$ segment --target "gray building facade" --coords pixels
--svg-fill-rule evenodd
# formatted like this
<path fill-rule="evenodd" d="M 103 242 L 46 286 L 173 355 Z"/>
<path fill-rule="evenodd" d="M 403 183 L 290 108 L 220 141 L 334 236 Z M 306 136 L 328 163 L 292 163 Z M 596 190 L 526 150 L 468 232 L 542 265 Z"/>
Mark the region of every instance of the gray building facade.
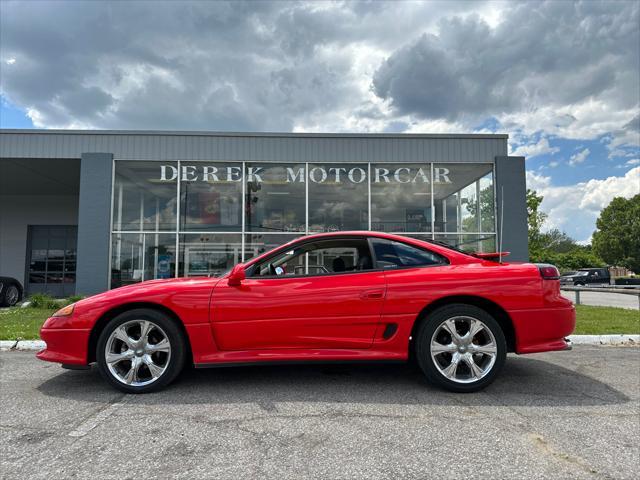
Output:
<path fill-rule="evenodd" d="M 11 276 L 23 282 L 27 293 L 47 292 L 57 296 L 94 293 L 148 279 L 217 274 L 242 261 L 299 236 L 322 231 L 375 230 L 441 241 L 472 251 L 510 250 L 509 261 L 528 260 L 524 157 L 508 157 L 507 135 L 225 133 L 137 131 L 0 130 L 0 275 Z"/>

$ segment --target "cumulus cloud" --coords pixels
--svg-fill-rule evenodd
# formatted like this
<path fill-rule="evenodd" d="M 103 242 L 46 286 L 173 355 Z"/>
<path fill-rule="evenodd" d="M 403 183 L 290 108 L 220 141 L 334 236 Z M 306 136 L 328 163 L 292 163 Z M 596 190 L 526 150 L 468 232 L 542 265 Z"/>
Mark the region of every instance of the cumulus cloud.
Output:
<path fill-rule="evenodd" d="M 518 147 L 512 150 L 510 154 L 516 156 L 523 156 L 529 158 L 541 155 L 557 153 L 560 149 L 557 147 L 551 147 L 547 138 L 543 137 L 537 142 L 533 142 L 519 145 Z"/>
<path fill-rule="evenodd" d="M 590 152 L 589 148 L 586 148 L 576 153 L 571 156 L 569 160 L 569 165 L 574 166 L 583 163 L 587 158 L 591 152 Z"/>
<path fill-rule="evenodd" d="M 396 112 L 428 118 L 441 118 L 471 122 L 489 115 L 496 116 L 508 130 L 519 129 L 531 134 L 540 130 L 568 138 L 593 138 L 611 132 L 617 144 L 630 143 L 638 145 L 638 138 L 631 133 L 640 103 L 639 78 L 640 67 L 639 4 L 635 2 L 552 2 L 536 3 L 535 8 L 525 2 L 513 2 L 506 6 L 500 23 L 493 29 L 484 19 L 474 16 L 445 18 L 440 21 L 437 33 L 424 34 L 392 53 L 373 75 L 372 87 L 377 96 L 389 103 Z"/>
<path fill-rule="evenodd" d="M 341 131 L 472 131 L 480 119 L 493 115 L 507 131 L 540 132 L 568 138 L 592 138 L 609 133 L 612 152 L 640 141 L 638 130 L 638 4 L 634 2 L 556 2 L 528 4 L 523 2 L 406 2 L 400 8 L 393 2 L 158 2 L 113 2 L 3 2 L 0 20 L 0 65 L 2 69 L 0 91 L 11 103 L 26 110 L 39 127 L 138 128 L 228 130 Z"/>
<path fill-rule="evenodd" d="M 554 186 L 551 181 L 551 177 L 530 171 L 527 172 L 527 187 L 536 191 L 545 197 L 540 208 L 549 215 L 546 224 L 547 229 L 557 228 L 564 231 L 577 240 L 583 243 L 589 242 L 594 229 L 595 222 L 601 210 L 610 203 L 614 197 L 622 197 L 629 198 L 640 193 L 640 167 L 635 167 L 626 172 L 624 176 L 611 176 L 605 179 L 594 179 L 573 185 L 561 186 Z"/>

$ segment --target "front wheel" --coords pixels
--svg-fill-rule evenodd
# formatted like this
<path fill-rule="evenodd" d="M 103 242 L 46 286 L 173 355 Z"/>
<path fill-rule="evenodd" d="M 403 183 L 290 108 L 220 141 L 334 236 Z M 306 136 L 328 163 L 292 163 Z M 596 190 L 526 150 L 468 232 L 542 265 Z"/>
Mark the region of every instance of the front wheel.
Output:
<path fill-rule="evenodd" d="M 182 369 L 184 363 L 186 350 L 182 333 L 174 321 L 159 311 L 145 309 L 137 309 L 120 314 L 108 323 L 98 339 L 96 357 L 99 370 L 106 380 L 116 388 L 127 393 L 146 393 L 162 388 L 175 379 Z"/>
<path fill-rule="evenodd" d="M 495 380 L 506 359 L 506 342 L 503 331 L 497 321 L 485 311 L 475 306 L 460 304 L 454 304 L 437 309 L 421 324 L 416 340 L 416 357 L 422 370 L 430 381 L 448 390 L 456 392 L 472 392 L 482 389 Z"/>

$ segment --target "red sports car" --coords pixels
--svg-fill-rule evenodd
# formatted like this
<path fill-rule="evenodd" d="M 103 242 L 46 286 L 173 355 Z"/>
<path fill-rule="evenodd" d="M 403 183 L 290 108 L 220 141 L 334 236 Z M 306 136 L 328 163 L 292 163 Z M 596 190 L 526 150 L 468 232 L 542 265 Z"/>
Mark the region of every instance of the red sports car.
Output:
<path fill-rule="evenodd" d="M 404 361 L 414 358 L 429 380 L 456 393 L 474 391 L 489 385 L 497 376 L 509 351 L 519 354 L 570 349 L 567 337 L 575 327 L 575 311 L 571 302 L 560 296 L 558 271 L 554 266 L 525 263 L 499 263 L 500 254 L 468 254 L 442 244 L 377 232 L 342 232 L 305 236 L 241 264 L 220 277 L 188 278 L 149 281 L 101 293 L 61 309 L 45 322 L 40 332 L 48 347 L 37 354 L 39 359 L 61 363 L 68 368 L 85 368 L 94 361 L 107 381 L 124 392 L 141 393 L 159 389 L 174 380 L 187 363 L 199 367 L 296 362 Z"/>

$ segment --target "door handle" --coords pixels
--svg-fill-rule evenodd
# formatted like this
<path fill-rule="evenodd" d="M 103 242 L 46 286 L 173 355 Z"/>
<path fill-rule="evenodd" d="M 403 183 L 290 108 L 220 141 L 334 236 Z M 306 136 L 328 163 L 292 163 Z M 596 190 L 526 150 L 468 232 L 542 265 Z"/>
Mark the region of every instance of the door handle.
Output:
<path fill-rule="evenodd" d="M 364 300 L 371 299 L 380 299 L 384 297 L 384 290 L 368 290 L 366 291 L 365 291 L 360 294 L 360 298 Z"/>

